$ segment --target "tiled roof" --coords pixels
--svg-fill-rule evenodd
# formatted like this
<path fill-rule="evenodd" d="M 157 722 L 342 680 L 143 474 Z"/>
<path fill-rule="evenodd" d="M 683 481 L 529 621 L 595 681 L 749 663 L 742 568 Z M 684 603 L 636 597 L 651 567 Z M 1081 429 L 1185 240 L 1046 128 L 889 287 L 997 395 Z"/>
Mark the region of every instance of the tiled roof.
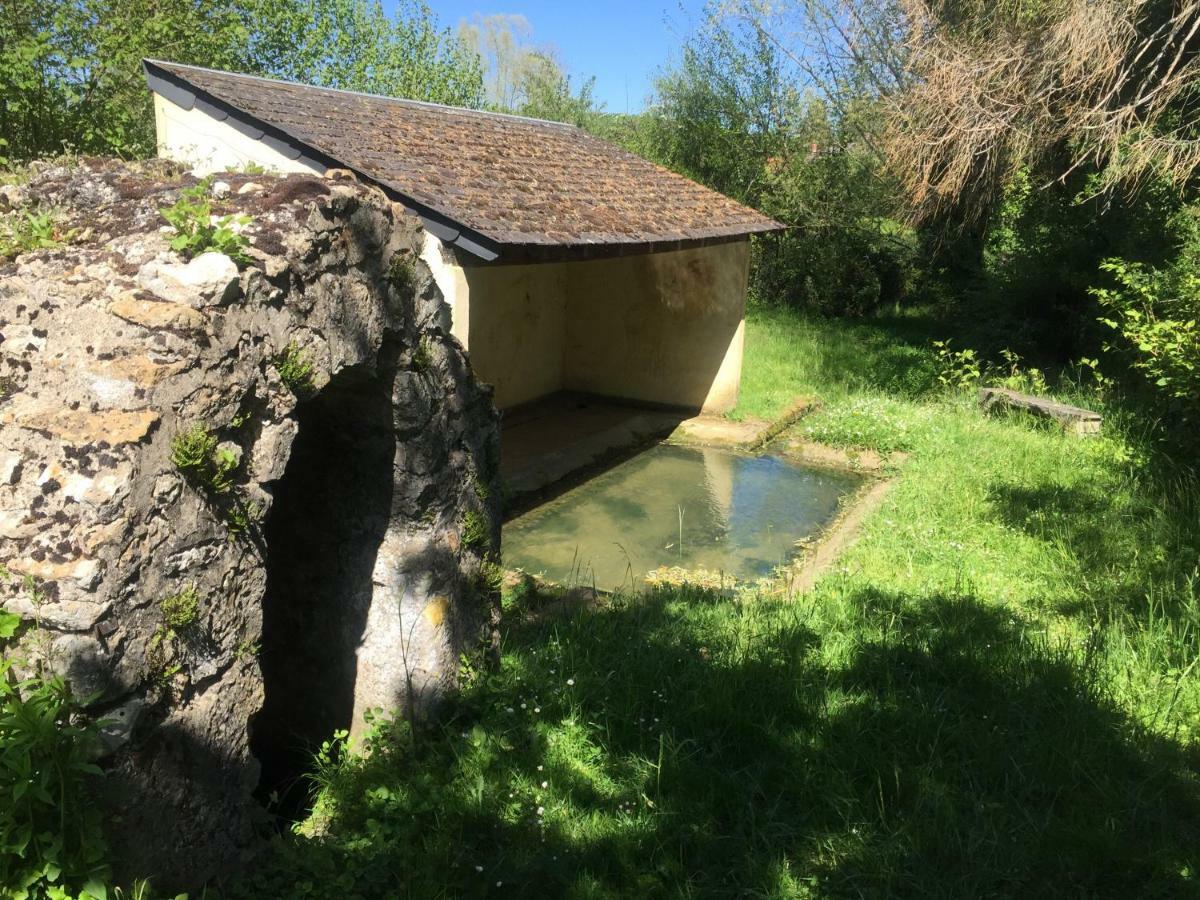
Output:
<path fill-rule="evenodd" d="M 189 110 L 194 104 L 295 158 L 304 156 L 316 162 L 348 168 L 381 185 L 426 218 L 436 234 L 490 259 L 517 249 L 607 246 L 611 249 L 679 245 L 724 239 L 781 228 L 774 220 L 686 178 L 640 158 L 571 125 L 329 89 L 148 60 L 145 65 L 151 89 Z"/>

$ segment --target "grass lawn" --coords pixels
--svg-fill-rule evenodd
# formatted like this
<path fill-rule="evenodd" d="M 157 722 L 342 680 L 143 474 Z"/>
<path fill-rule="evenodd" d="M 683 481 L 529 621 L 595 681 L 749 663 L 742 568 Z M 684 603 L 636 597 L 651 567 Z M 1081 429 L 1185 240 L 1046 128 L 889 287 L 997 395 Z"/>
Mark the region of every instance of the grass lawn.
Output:
<path fill-rule="evenodd" d="M 382 727 L 371 754 L 321 764 L 318 807 L 299 835 L 280 840 L 239 889 L 251 897 L 770 897 L 1200 897 L 1200 609 L 1198 495 L 1190 479 L 1162 468 L 1113 403 L 1100 438 L 1072 439 L 1026 418 L 984 419 L 968 394 L 932 391 L 937 371 L 928 325 L 915 317 L 846 325 L 758 311 L 749 323 L 741 415 L 771 416 L 797 393 L 815 394 L 825 405 L 795 428 L 828 443 L 910 453 L 884 505 L 865 524 L 860 539 L 810 592 L 785 601 L 678 589 L 616 600 L 603 610 L 538 620 L 522 614 L 541 599 L 527 589 L 509 595 L 502 672 L 469 674 L 461 695 L 413 740 L 400 725 Z"/>

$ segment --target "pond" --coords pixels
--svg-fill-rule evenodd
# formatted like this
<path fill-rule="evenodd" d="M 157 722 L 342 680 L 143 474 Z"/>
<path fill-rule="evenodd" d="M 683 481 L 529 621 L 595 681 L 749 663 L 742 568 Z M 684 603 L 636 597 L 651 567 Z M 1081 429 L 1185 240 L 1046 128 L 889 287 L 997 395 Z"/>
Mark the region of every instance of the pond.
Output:
<path fill-rule="evenodd" d="M 658 445 L 505 524 L 503 531 L 504 564 L 560 582 L 609 590 L 642 586 L 647 573 L 661 566 L 704 569 L 742 580 L 766 575 L 794 557 L 799 542 L 821 530 L 837 513 L 840 499 L 863 481 L 853 474 L 807 467 L 777 456 L 744 454 L 721 450 Z"/>

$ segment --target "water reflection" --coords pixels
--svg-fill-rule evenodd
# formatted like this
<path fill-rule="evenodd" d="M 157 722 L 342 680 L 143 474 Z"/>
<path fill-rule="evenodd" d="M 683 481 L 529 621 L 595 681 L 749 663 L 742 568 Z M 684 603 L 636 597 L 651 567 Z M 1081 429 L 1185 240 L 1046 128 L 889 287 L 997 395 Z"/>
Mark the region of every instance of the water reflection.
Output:
<path fill-rule="evenodd" d="M 506 524 L 503 533 L 504 563 L 566 583 L 590 585 L 609 590 L 640 585 L 646 573 L 662 565 L 722 571 L 738 579 L 760 576 L 793 557 L 796 541 L 816 532 L 835 515 L 840 497 L 860 482 L 852 475 L 808 468 L 775 456 L 752 456 L 725 451 L 659 445 Z"/>

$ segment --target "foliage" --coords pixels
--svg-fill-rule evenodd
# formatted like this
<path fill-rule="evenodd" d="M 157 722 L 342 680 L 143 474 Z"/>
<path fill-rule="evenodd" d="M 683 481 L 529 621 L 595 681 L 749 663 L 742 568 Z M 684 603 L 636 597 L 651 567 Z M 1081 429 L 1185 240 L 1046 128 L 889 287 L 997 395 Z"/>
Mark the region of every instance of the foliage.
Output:
<path fill-rule="evenodd" d="M 1100 321 L 1120 335 L 1120 350 L 1131 357 L 1134 369 L 1142 374 L 1154 392 L 1168 405 L 1177 408 L 1186 420 L 1193 421 L 1200 410 L 1200 328 L 1196 325 L 1200 315 L 1200 278 L 1189 253 L 1168 269 L 1156 269 L 1111 258 L 1101 266 L 1117 286 L 1110 288 L 1096 288 L 1094 293 L 1104 313 Z"/>
<path fill-rule="evenodd" d="M 252 501 L 247 502 L 240 496 L 234 496 L 224 507 L 223 512 L 231 537 L 236 537 L 248 534 L 259 523 L 262 511 L 258 504 Z"/>
<path fill-rule="evenodd" d="M 546 54 L 536 54 L 524 79 L 523 86 L 524 100 L 515 110 L 521 115 L 571 124 L 584 128 L 590 128 L 595 120 L 602 115 L 601 107 L 594 98 L 595 78 L 591 77 L 582 81 L 576 91 L 572 91 L 571 77 L 566 73 L 556 59 Z"/>
<path fill-rule="evenodd" d="M 190 585 L 179 593 L 162 599 L 159 605 L 164 625 L 171 631 L 177 633 L 186 631 L 198 622 L 200 607 L 198 591 L 194 585 Z"/>
<path fill-rule="evenodd" d="M 212 212 L 211 189 L 212 182 L 211 176 L 183 191 L 174 205 L 159 211 L 177 233 L 170 243 L 171 248 L 189 258 L 211 251 L 224 254 L 241 265 L 250 261 L 244 249 L 249 245 L 248 239 L 239 229 L 252 221 L 248 216 L 232 214 L 214 218 Z"/>
<path fill-rule="evenodd" d="M 459 106 L 478 107 L 484 103 L 482 77 L 478 57 L 447 29 L 439 28 L 437 18 L 423 0 L 397 0 L 390 15 L 376 0 L 254 0 L 260 24 L 250 37 L 250 68 L 304 83 Z"/>
<path fill-rule="evenodd" d="M 907 0 L 899 4 L 892 56 L 904 74 L 889 101 L 888 155 L 920 218 L 948 217 L 959 223 L 985 219 L 1000 192 L 1022 166 L 1032 166 L 1051 181 L 1084 166 L 1096 169 L 1096 190 L 1139 187 L 1147 181 L 1164 178 L 1182 188 L 1200 165 L 1200 133 L 1196 129 L 1197 77 L 1200 73 L 1200 9 L 1194 4 L 1167 4 L 1122 0 L 1102 4 L 1081 0 L 987 4 L 984 16 L 977 0 L 944 3 Z"/>
<path fill-rule="evenodd" d="M 238 465 L 237 457 L 230 452 L 218 448 L 219 440 L 203 423 L 196 423 L 191 428 L 176 435 L 171 444 L 171 461 L 192 483 L 213 494 L 224 494 L 231 488 L 232 476 Z"/>
<path fill-rule="evenodd" d="M 102 773 L 90 760 L 96 741 L 95 727 L 85 723 L 67 685 L 59 678 L 14 679 L 13 659 L 0 658 L 0 793 L 6 800 L 0 804 L 0 893 L 11 898 L 59 897 L 104 898 L 107 867 L 99 810 L 87 794 L 86 779 Z"/>
<path fill-rule="evenodd" d="M 428 337 L 422 336 L 419 340 L 417 346 L 413 351 L 411 363 L 413 369 L 418 372 L 425 372 L 429 370 L 434 363 L 434 356 L 432 343 Z"/>
<path fill-rule="evenodd" d="M 389 263 L 387 278 L 392 287 L 403 295 L 411 294 L 415 290 L 417 276 L 415 265 L 408 255 L 401 253 L 395 253 Z"/>
<path fill-rule="evenodd" d="M 315 386 L 313 380 L 313 365 L 300 347 L 293 342 L 289 342 L 283 352 L 274 357 L 273 364 L 281 379 L 297 398 L 303 399 L 311 395 Z"/>
<path fill-rule="evenodd" d="M 970 348 L 959 350 L 953 349 L 949 341 L 934 341 L 932 345 L 936 354 L 938 370 L 937 381 L 944 389 L 951 390 L 971 389 L 978 386 L 983 377 L 983 368 L 977 352 Z"/>
<path fill-rule="evenodd" d="M 728 16 L 725 5 L 710 6 L 706 23 L 685 46 L 679 67 L 667 71 L 657 82 L 658 102 L 647 116 L 648 124 L 635 132 L 633 149 L 772 216 L 789 227 L 785 232 L 756 240 L 752 290 L 756 297 L 834 314 L 860 314 L 907 297 L 918 279 L 915 236 L 891 217 L 900 208 L 895 189 L 884 176 L 870 144 L 863 136 L 878 115 L 869 102 L 844 111 L 800 88 L 795 67 L 768 33 Z"/>
<path fill-rule="evenodd" d="M 0 259 L 15 257 L 19 254 L 39 249 L 52 249 L 73 238 L 73 232 L 64 230 L 50 212 L 27 210 L 11 214 L 0 221 Z"/>
<path fill-rule="evenodd" d="M 157 58 L 423 100 L 473 106 L 483 102 L 478 59 L 438 24 L 425 3 L 402 0 L 390 15 L 374 0 L 218 0 L 202 3 L 180 0 L 11 0 L 0 9 L 0 158 L 24 160 L 74 147 L 82 152 L 148 156 L 154 149 L 154 115 L 141 68 L 141 58 Z"/>
<path fill-rule="evenodd" d="M 467 547 L 475 549 L 484 548 L 489 542 L 489 529 L 487 520 L 481 512 L 471 509 L 466 512 L 463 518 L 462 531 L 462 543 Z"/>

